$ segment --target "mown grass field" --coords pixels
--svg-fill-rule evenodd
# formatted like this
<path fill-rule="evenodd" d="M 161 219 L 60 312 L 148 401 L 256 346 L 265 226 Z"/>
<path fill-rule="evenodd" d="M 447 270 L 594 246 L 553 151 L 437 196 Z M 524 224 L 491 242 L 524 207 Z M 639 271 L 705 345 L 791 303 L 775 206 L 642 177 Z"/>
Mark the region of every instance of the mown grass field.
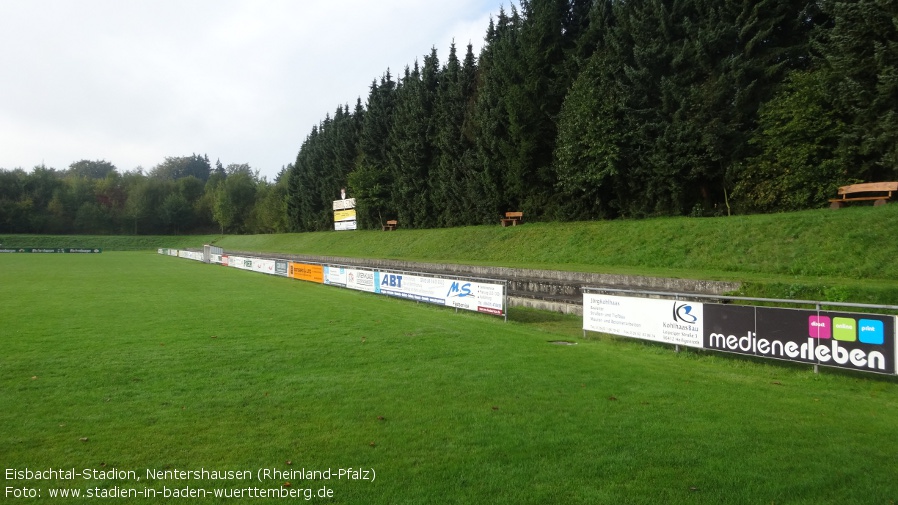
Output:
<path fill-rule="evenodd" d="M 676 354 L 670 348 L 621 339 L 580 337 L 577 319 L 536 312 L 513 313 L 512 322 L 318 285 L 139 252 L 108 252 L 98 255 L 0 255 L 0 465 L 5 469 L 77 468 L 133 470 L 143 477 L 147 469 L 223 470 L 374 468 L 375 481 L 290 479 L 291 489 L 330 487 L 333 498 L 311 500 L 320 503 L 486 503 L 891 504 L 898 500 L 898 436 L 898 385 L 894 379 L 788 365 L 692 352 Z M 40 488 L 45 503 L 73 503 L 81 500 L 47 498 L 50 487 L 87 488 L 281 488 L 285 482 L 128 480 L 22 482 L 5 480 L 3 486 Z M 284 503 L 283 499 L 134 499 L 94 500 L 112 503 Z M 548 343 L 561 338 L 578 343 L 566 346 Z"/>

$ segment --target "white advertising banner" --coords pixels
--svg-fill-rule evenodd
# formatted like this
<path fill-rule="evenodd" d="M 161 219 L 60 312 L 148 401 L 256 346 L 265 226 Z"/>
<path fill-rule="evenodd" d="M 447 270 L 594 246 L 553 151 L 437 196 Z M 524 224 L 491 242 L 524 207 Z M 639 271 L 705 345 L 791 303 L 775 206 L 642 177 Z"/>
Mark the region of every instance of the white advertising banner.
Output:
<path fill-rule="evenodd" d="M 339 221 L 334 223 L 335 231 L 339 231 L 356 230 L 357 228 L 357 221 L 353 220 L 354 221 Z"/>
<path fill-rule="evenodd" d="M 252 258 L 245 257 L 239 256 L 229 256 L 229 266 L 231 267 L 240 268 L 238 269 L 253 271 L 253 262 Z"/>
<path fill-rule="evenodd" d="M 703 303 L 693 302 L 616 296 L 591 293 L 584 293 L 583 306 L 583 329 L 627 337 L 698 348 L 703 348 Z"/>
<path fill-rule="evenodd" d="M 325 265 L 323 268 L 324 282 L 325 284 L 339 286 L 343 287 L 347 286 L 347 268 L 336 266 Z"/>
<path fill-rule="evenodd" d="M 179 250 L 177 256 L 181 258 L 203 261 L 204 260 L 203 253 L 201 252 L 183 250 Z"/>
<path fill-rule="evenodd" d="M 406 273 L 375 272 L 375 292 L 424 302 L 499 315 L 504 314 L 504 285 L 473 282 L 464 280 L 436 278 Z"/>
<path fill-rule="evenodd" d="M 275 274 L 275 269 L 276 261 L 268 259 L 252 258 L 252 271 L 273 275 Z"/>
<path fill-rule="evenodd" d="M 461 309 L 488 313 L 496 315 L 504 315 L 505 289 L 504 284 L 493 284 L 447 279 L 448 287 L 446 291 L 446 305 Z"/>
<path fill-rule="evenodd" d="M 375 282 L 375 273 L 373 270 L 351 269 L 346 269 L 346 287 L 352 289 L 373 293 L 375 292 L 376 285 Z"/>
<path fill-rule="evenodd" d="M 420 276 L 406 273 L 378 272 L 375 279 L 377 293 L 410 299 L 423 302 L 445 305 L 446 297 L 446 284 L 444 279 Z"/>

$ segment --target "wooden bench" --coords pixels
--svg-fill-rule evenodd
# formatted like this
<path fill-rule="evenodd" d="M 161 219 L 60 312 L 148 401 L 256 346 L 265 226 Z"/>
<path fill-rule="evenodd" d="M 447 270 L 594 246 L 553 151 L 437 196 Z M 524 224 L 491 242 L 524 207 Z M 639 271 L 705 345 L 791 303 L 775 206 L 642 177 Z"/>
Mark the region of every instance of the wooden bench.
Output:
<path fill-rule="evenodd" d="M 500 218 L 500 221 L 503 227 L 507 227 L 508 225 L 515 226 L 521 223 L 523 214 L 522 212 L 505 212 L 505 218 Z"/>
<path fill-rule="evenodd" d="M 898 192 L 898 182 L 878 182 L 874 183 L 865 183 L 843 186 L 838 189 L 838 194 L 841 198 L 830 199 L 830 208 L 835 209 L 841 208 L 846 202 L 857 201 L 874 201 L 874 206 L 885 205 L 888 200 L 892 198 L 894 192 Z"/>
<path fill-rule="evenodd" d="M 382 230 L 385 231 L 395 231 L 398 225 L 398 221 L 396 220 L 388 220 L 385 225 L 382 226 Z"/>

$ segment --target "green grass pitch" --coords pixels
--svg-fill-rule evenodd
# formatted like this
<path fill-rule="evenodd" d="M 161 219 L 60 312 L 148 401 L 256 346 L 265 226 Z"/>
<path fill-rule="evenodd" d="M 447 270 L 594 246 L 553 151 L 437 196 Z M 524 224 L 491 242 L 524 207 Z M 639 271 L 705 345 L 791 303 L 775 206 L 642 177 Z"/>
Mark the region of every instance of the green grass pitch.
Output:
<path fill-rule="evenodd" d="M 9 255 L 0 257 L 0 456 L 5 492 L 0 503 L 17 503 L 15 492 L 40 491 L 42 503 L 93 502 L 48 496 L 53 488 L 98 494 L 131 491 L 280 489 L 299 491 L 299 498 L 262 497 L 244 501 L 209 496 L 192 499 L 136 496 L 92 500 L 107 503 L 306 503 L 301 491 L 329 489 L 330 496 L 312 497 L 311 503 L 674 504 L 838 503 L 889 504 L 898 501 L 898 382 L 889 378 L 826 370 L 816 375 L 807 367 L 692 352 L 676 353 L 667 347 L 608 337 L 580 338 L 577 319 L 514 310 L 508 324 L 497 318 L 139 252 L 110 252 L 97 255 Z M 104 478 L 17 479 L 17 471 L 71 470 Z M 252 477 L 176 479 L 153 471 L 251 472 Z M 337 471 L 350 468 L 372 473 L 349 474 L 337 478 Z M 320 471 L 316 479 L 307 479 L 299 470 Z M 567 346 L 548 343 L 559 338 L 578 342 Z"/>

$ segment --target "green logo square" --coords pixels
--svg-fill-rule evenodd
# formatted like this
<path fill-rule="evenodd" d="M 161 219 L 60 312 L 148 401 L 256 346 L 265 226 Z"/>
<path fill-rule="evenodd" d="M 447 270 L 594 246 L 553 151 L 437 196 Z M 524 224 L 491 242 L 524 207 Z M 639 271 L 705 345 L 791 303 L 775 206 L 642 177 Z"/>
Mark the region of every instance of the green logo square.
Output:
<path fill-rule="evenodd" d="M 851 318 L 845 318 L 835 317 L 833 320 L 833 339 L 840 341 L 853 342 L 857 340 L 857 324 L 855 319 Z"/>

